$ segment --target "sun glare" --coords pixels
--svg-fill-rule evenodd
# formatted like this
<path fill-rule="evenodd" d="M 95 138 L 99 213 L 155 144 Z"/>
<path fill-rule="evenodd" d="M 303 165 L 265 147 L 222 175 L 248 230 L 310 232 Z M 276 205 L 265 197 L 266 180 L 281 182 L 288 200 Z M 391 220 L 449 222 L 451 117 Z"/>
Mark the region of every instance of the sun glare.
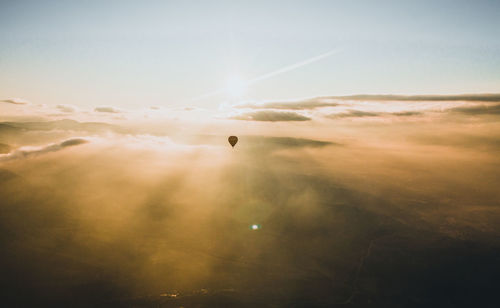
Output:
<path fill-rule="evenodd" d="M 227 96 L 235 98 L 243 96 L 246 92 L 247 88 L 247 84 L 240 76 L 234 75 L 228 78 L 225 85 L 224 92 L 225 92 Z"/>

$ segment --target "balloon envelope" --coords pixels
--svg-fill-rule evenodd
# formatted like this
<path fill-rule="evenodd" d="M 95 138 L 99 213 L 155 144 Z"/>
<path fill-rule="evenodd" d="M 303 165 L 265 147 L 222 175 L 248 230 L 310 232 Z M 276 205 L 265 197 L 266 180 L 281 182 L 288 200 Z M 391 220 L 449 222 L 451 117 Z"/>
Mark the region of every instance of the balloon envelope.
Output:
<path fill-rule="evenodd" d="M 229 142 L 233 148 L 234 148 L 234 147 L 238 141 L 238 138 L 235 136 L 230 136 L 228 139 Z"/>

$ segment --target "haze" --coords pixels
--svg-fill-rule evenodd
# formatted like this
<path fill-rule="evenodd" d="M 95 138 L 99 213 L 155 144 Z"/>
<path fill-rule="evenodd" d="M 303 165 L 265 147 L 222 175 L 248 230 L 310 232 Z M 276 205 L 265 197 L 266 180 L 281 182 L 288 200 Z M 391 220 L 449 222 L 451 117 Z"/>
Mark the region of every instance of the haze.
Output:
<path fill-rule="evenodd" d="M 496 307 L 497 280 L 500 275 L 500 49 L 500 11 L 496 1 L 422 1 L 412 4 L 400 1 L 224 2 L 99 2 L 5 1 L 0 4 L 0 242 L 0 291 L 2 306 L 13 307 L 453 307 Z M 233 149 L 227 139 L 238 135 L 238 142 Z"/>

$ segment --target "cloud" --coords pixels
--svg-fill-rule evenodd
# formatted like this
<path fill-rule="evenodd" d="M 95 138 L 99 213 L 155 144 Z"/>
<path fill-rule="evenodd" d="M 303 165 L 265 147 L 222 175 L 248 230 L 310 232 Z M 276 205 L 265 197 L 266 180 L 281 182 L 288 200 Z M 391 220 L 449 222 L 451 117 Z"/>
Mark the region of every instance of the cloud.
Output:
<path fill-rule="evenodd" d="M 10 99 L 0 100 L 0 102 L 8 103 L 12 104 L 21 105 L 28 104 L 29 102 L 23 99 L 17 98 L 14 98 Z"/>
<path fill-rule="evenodd" d="M 253 103 L 247 103 L 239 105 L 233 107 L 240 108 L 263 109 L 277 109 L 298 110 L 302 110 L 319 108 L 324 107 L 334 107 L 340 105 L 337 103 L 335 103 L 328 99 L 315 98 L 311 99 L 297 101 L 281 102 L 275 102 Z"/>
<path fill-rule="evenodd" d="M 323 141 L 311 139 L 304 138 L 284 137 L 274 137 L 252 136 L 248 136 L 246 137 L 240 138 L 242 142 L 248 142 L 250 147 L 259 148 L 260 151 L 267 152 L 271 150 L 279 149 L 292 148 L 303 148 L 308 147 L 317 148 L 326 146 L 331 145 L 339 145 L 341 144 L 329 141 Z"/>
<path fill-rule="evenodd" d="M 496 104 L 498 105 L 491 105 L 493 106 L 487 105 L 474 106 L 462 107 L 458 107 L 449 109 L 449 111 L 459 113 L 471 115 L 500 115 L 500 104 Z"/>
<path fill-rule="evenodd" d="M 338 102 L 351 101 L 373 101 L 388 102 L 393 101 L 416 102 L 426 101 L 429 102 L 464 101 L 475 102 L 500 102 L 500 94 L 472 94 L 450 95 L 376 95 L 364 94 L 362 95 L 336 96 L 325 96 L 293 101 L 272 101 L 260 103 L 254 102 L 248 102 L 233 106 L 235 108 L 264 109 L 300 110 L 308 110 L 326 107 L 335 107 L 344 104 Z M 402 116 L 416 115 L 419 113 L 412 111 L 404 111 L 397 113 L 395 112 L 391 115 Z M 352 113 L 345 116 L 370 116 L 360 114 Z"/>
<path fill-rule="evenodd" d="M 356 110 L 349 110 L 349 111 L 342 113 L 334 114 L 329 116 L 329 117 L 334 118 L 353 117 L 372 117 L 381 115 L 381 113 L 371 112 Z"/>
<path fill-rule="evenodd" d="M 72 113 L 76 111 L 76 108 L 70 105 L 66 105 L 60 104 L 56 106 L 57 109 L 63 112 L 70 113 Z"/>
<path fill-rule="evenodd" d="M 72 138 L 74 139 L 69 139 L 60 143 L 59 145 L 61 148 L 73 146 L 87 143 L 89 142 L 85 139 L 77 138 Z"/>
<path fill-rule="evenodd" d="M 475 125 L 463 128 L 439 120 L 432 126 L 419 123 L 374 126 L 348 122 L 323 126 L 320 121 L 306 125 L 283 125 L 275 131 L 268 127 L 251 136 L 240 133 L 249 123 L 223 120 L 225 136 L 205 129 L 199 142 L 225 146 L 174 146 L 164 137 L 128 136 L 106 135 L 80 149 L 45 155 L 43 160 L 21 160 L 0 171 L 1 228 L 0 249 L 10 252 L 2 257 L 2 278 L 7 306 L 28 302 L 25 306 L 66 306 L 76 303 L 82 306 L 97 306 L 105 302 L 110 306 L 183 306 L 193 302 L 201 306 L 263 306 L 271 301 L 291 306 L 335 306 L 352 300 L 353 305 L 369 298 L 375 306 L 389 306 L 386 293 L 375 292 L 372 285 L 384 285 L 399 303 L 417 306 L 422 303 L 448 303 L 457 296 L 475 302 L 479 298 L 495 301 L 494 281 L 500 271 L 498 260 L 500 245 L 494 241 L 499 233 L 498 155 L 456 147 L 436 148 L 408 142 L 407 137 L 424 132 L 430 136 L 460 129 L 491 137 L 496 123 L 486 123 L 488 129 Z M 227 135 L 234 132 L 241 139 L 233 150 L 227 142 Z M 78 140 L 61 138 L 57 144 L 62 148 L 80 144 Z M 345 140 L 342 146 L 335 146 L 330 140 Z M 248 229 L 253 224 L 261 224 L 260 230 Z M 57 135 L 60 130 L 41 132 Z"/>
<path fill-rule="evenodd" d="M 404 117 L 420 115 L 423 113 L 421 112 L 413 111 L 391 112 L 373 112 L 357 110 L 347 110 L 349 111 L 345 112 L 333 114 L 328 115 L 327 117 L 332 119 L 336 118 L 359 117 L 376 117 L 393 116 Z"/>
<path fill-rule="evenodd" d="M 395 112 L 391 113 L 392 115 L 399 116 L 413 116 L 420 115 L 424 114 L 422 112 L 414 111 L 404 111 L 400 112 Z"/>
<path fill-rule="evenodd" d="M 121 111 L 113 107 L 106 106 L 102 106 L 101 107 L 97 107 L 93 110 L 96 112 L 109 113 L 121 113 Z"/>
<path fill-rule="evenodd" d="M 294 112 L 288 112 L 266 111 L 258 111 L 256 112 L 244 113 L 240 115 L 232 117 L 232 119 L 242 120 L 255 121 L 268 121 L 272 122 L 283 121 L 308 121 L 312 119 Z"/>
<path fill-rule="evenodd" d="M 83 144 L 88 143 L 87 139 L 77 138 L 72 138 L 67 140 L 66 140 L 57 144 L 51 144 L 41 148 L 35 148 L 37 149 L 23 147 L 11 153 L 5 154 L 0 155 L 0 161 L 8 161 L 18 159 L 23 159 L 33 157 L 47 153 L 59 151 L 65 148 Z"/>
<path fill-rule="evenodd" d="M 123 132 L 123 129 L 115 125 L 101 122 L 80 122 L 69 119 L 61 119 L 63 120 L 49 121 L 25 122 L 0 122 L 0 133 L 4 132 L 8 132 L 39 131 L 61 130 L 66 131 L 79 131 L 96 132 L 94 133 L 111 131 L 118 132 Z"/>
<path fill-rule="evenodd" d="M 371 101 L 465 101 L 488 102 L 500 102 L 500 94 L 471 94 L 449 95 L 376 95 L 364 94 L 362 95 L 338 96 L 331 96 L 319 97 L 316 99 L 325 99 L 348 100 Z"/>
<path fill-rule="evenodd" d="M 474 150 L 489 151 L 495 151 L 495 152 L 500 150 L 500 139 L 498 135 L 477 135 L 465 133 L 455 133 L 453 134 L 439 135 L 429 134 L 423 134 L 412 136 L 410 139 L 418 143 L 427 145 L 442 146 L 449 146 L 461 148 L 466 148 Z"/>

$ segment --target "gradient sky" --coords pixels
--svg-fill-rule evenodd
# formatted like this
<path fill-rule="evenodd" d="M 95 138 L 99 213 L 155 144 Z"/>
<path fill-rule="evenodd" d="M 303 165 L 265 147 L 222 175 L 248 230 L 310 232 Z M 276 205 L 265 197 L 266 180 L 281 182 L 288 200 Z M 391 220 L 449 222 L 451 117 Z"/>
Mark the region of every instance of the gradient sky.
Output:
<path fill-rule="evenodd" d="M 136 108 L 154 105 L 215 107 L 229 98 L 221 94 L 197 100 L 192 99 L 222 88 L 232 74 L 248 80 L 334 50 L 338 50 L 330 56 L 252 85 L 243 98 L 257 100 L 290 99 L 302 97 L 364 93 L 424 94 L 500 92 L 500 1 L 146 1 L 0 1 L 0 99 L 19 97 L 38 104 L 70 104 L 81 106 L 111 105 L 123 108 Z"/>

